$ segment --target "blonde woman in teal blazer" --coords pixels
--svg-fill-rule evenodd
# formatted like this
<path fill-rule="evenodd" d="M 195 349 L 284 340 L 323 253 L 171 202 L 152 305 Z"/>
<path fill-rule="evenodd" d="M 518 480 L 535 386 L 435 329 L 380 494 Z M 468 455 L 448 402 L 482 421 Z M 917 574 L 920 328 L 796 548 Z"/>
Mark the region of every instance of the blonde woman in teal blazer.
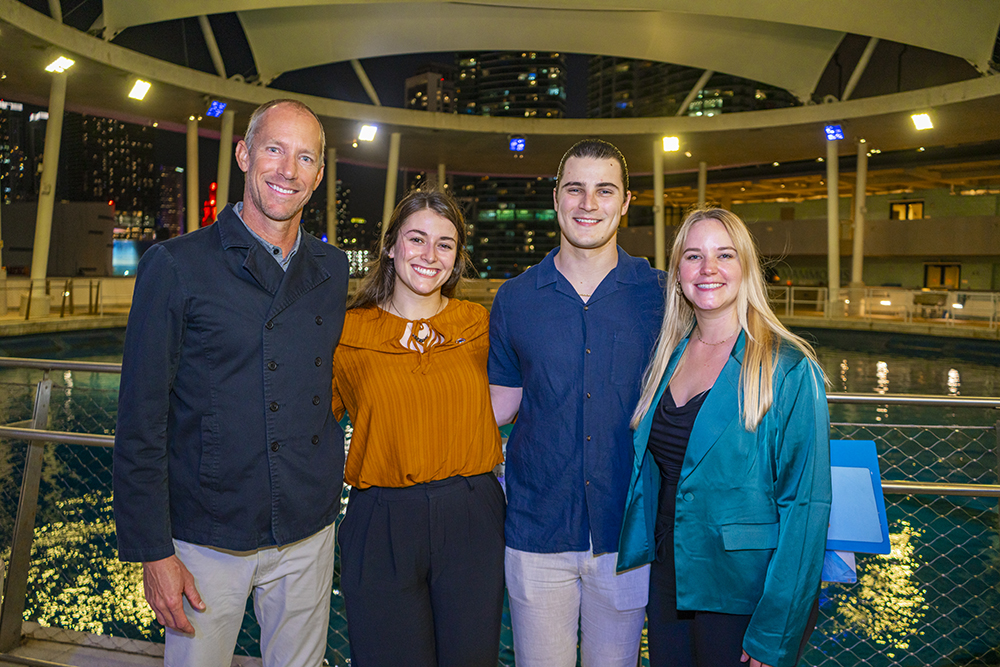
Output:
<path fill-rule="evenodd" d="M 746 226 L 737 216 L 719 208 L 692 212 L 678 232 L 671 257 L 666 314 L 656 353 L 645 376 L 643 393 L 633 419 L 635 457 L 619 551 L 619 571 L 653 562 L 648 617 L 651 667 L 664 665 L 790 667 L 796 664 L 818 592 L 830 509 L 829 421 L 823 376 L 810 346 L 782 326 L 769 307 L 757 253 Z M 687 438 L 686 448 L 665 446 L 662 434 L 678 432 Z M 691 424 L 669 427 L 686 408 L 698 410 Z M 661 478 L 677 491 L 660 497 Z M 679 470 L 668 472 L 674 454 Z"/>

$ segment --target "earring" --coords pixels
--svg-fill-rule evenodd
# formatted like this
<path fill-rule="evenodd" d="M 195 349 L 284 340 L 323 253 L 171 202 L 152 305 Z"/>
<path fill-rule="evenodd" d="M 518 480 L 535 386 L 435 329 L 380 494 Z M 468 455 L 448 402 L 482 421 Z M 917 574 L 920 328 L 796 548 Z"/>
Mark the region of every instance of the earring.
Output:
<path fill-rule="evenodd" d="M 683 290 L 679 281 L 675 281 L 675 290 L 677 295 L 683 297 L 684 295 Z"/>

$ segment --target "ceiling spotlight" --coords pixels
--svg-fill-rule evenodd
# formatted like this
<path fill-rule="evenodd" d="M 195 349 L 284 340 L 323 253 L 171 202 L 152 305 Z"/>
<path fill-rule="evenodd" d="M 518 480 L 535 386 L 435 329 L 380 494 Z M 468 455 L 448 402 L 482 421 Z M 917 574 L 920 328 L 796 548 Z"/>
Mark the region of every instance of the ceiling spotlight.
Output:
<path fill-rule="evenodd" d="M 927 113 L 922 113 L 910 115 L 916 129 L 920 130 L 933 129 L 933 124 L 930 115 Z"/>
<path fill-rule="evenodd" d="M 667 137 L 663 137 L 663 148 L 664 152 L 674 152 L 679 150 L 679 137 L 673 136 L 669 136 Z"/>
<path fill-rule="evenodd" d="M 773 168 L 774 167 L 778 167 L 780 164 L 780 163 L 776 161 L 772 163 Z"/>
<path fill-rule="evenodd" d="M 370 142 L 374 140 L 378 129 L 377 126 L 371 125 L 363 125 L 359 131 L 358 140 L 363 141 Z"/>
<path fill-rule="evenodd" d="M 690 151 L 686 151 L 685 154 L 685 156 L 689 158 L 692 157 L 692 153 Z"/>
<path fill-rule="evenodd" d="M 65 72 L 68 68 L 74 65 L 75 61 L 64 57 L 60 56 L 46 67 L 44 71 L 59 73 Z"/>
<path fill-rule="evenodd" d="M 145 96 L 151 87 L 151 83 L 141 80 L 137 80 L 134 85 L 128 96 L 133 99 L 139 100 L 143 100 Z"/>

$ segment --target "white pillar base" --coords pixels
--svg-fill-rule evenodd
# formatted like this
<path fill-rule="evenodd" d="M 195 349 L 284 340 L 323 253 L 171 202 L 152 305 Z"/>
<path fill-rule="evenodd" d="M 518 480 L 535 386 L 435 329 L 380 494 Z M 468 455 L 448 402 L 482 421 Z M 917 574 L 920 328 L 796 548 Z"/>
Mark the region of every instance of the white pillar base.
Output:
<path fill-rule="evenodd" d="M 31 293 L 31 306 L 30 317 L 46 317 L 50 315 L 51 309 L 51 295 Z M 20 300 L 19 312 L 21 316 L 26 316 L 29 298 L 29 294 L 22 294 Z"/>

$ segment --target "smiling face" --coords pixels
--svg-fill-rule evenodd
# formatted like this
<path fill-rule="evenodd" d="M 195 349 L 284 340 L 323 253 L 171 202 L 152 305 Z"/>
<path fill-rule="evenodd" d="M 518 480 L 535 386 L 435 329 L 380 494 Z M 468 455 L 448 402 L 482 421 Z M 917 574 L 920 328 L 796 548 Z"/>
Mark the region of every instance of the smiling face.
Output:
<path fill-rule="evenodd" d="M 303 208 L 323 178 L 321 128 L 317 120 L 307 112 L 288 105 L 278 105 L 267 110 L 259 122 L 251 147 L 241 140 L 236 149 L 237 162 L 246 175 L 243 215 L 249 225 L 292 221 L 297 223 Z"/>
<path fill-rule="evenodd" d="M 698 314 L 729 315 L 735 316 L 736 303 L 743 276 L 741 262 L 727 229 L 718 219 L 710 218 L 696 222 L 690 229 L 684 242 L 677 273 L 684 295 Z"/>
<path fill-rule="evenodd" d="M 584 250 L 599 249 L 615 242 L 617 230 L 622 216 L 627 212 L 631 193 L 625 190 L 621 177 L 622 167 L 618 160 L 611 158 L 602 159 L 581 157 L 570 157 L 565 163 L 561 179 L 554 194 L 555 206 L 562 236 L 562 243 Z"/>
<path fill-rule="evenodd" d="M 429 296 L 440 291 L 442 286 L 452 275 L 457 255 L 457 234 L 454 223 L 430 209 L 423 209 L 408 216 L 402 225 L 395 243 L 387 253 L 392 260 L 395 273 L 395 290 L 407 290 L 418 296 Z"/>

